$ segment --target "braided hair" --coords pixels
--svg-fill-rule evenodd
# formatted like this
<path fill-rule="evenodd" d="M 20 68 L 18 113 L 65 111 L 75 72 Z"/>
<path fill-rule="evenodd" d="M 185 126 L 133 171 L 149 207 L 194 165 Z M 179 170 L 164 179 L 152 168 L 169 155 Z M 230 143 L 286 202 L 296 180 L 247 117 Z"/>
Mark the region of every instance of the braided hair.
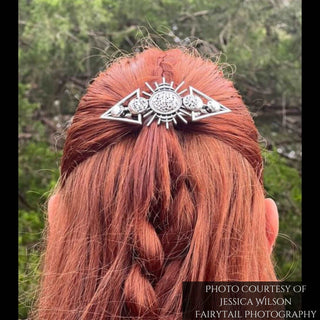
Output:
<path fill-rule="evenodd" d="M 230 80 L 226 79 L 217 64 L 179 49 L 162 50 L 150 47 L 134 56 L 121 58 L 96 77 L 81 100 L 67 134 L 61 165 L 61 176 L 56 190 L 59 200 L 46 236 L 46 245 L 40 294 L 35 317 L 42 320 L 153 319 L 181 319 L 182 281 L 271 281 L 276 279 L 267 243 L 265 227 L 264 191 L 262 181 L 263 164 L 258 142 L 258 133 L 250 114 Z M 146 90 L 145 82 L 161 81 L 162 77 L 175 83 L 186 82 L 182 88 L 192 85 L 233 111 L 226 116 L 217 116 L 186 124 L 178 123 L 171 131 L 153 122 L 150 127 L 100 119 L 100 115 L 135 89 Z"/>

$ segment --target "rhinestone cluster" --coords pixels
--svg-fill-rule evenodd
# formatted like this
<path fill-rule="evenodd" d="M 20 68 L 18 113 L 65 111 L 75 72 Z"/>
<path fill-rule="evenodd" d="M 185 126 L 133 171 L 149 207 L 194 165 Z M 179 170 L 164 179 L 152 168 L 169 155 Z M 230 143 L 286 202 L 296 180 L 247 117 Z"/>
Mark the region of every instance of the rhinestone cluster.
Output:
<path fill-rule="evenodd" d="M 183 103 L 186 108 L 187 109 L 193 111 L 199 111 L 201 110 L 203 106 L 203 102 L 201 98 L 199 96 L 193 95 L 188 95 L 183 98 Z"/>
<path fill-rule="evenodd" d="M 170 123 L 177 124 L 177 118 L 187 124 L 188 122 L 188 117 L 193 121 L 197 121 L 201 119 L 230 112 L 231 110 L 222 105 L 209 96 L 193 87 L 189 86 L 189 91 L 185 96 L 182 94 L 188 90 L 187 88 L 181 89 L 185 81 L 182 81 L 179 85 L 175 86 L 173 80 L 168 84 L 163 76 L 161 84 L 155 82 L 153 88 L 149 83 L 144 82 L 150 91 L 143 91 L 139 88 L 130 93 L 107 111 L 99 118 L 123 121 L 143 125 L 150 126 L 153 121 L 157 121 L 157 125 L 164 122 L 168 130 Z"/>
<path fill-rule="evenodd" d="M 110 110 L 111 115 L 114 117 L 120 117 L 122 114 L 124 110 L 124 107 L 121 105 L 114 105 Z"/>
<path fill-rule="evenodd" d="M 180 108 L 182 104 L 182 100 L 180 96 L 179 97 L 176 93 L 169 91 L 161 91 L 153 94 L 149 101 L 150 107 L 152 109 L 157 112 L 162 114 L 166 114 L 171 113 L 176 111 Z"/>
<path fill-rule="evenodd" d="M 142 97 L 141 97 L 133 99 L 129 102 L 128 107 L 129 111 L 133 114 L 138 114 L 144 112 L 148 107 L 148 100 Z"/>
<path fill-rule="evenodd" d="M 142 113 L 147 110 L 150 102 L 150 106 L 154 111 L 163 114 L 169 114 L 176 111 L 180 108 L 182 104 L 182 100 L 178 95 L 173 92 L 167 92 L 163 91 L 154 94 L 151 98 L 149 103 L 146 98 L 141 97 L 132 99 L 128 105 L 128 110 L 133 114 L 137 114 Z M 183 104 L 185 108 L 191 111 L 199 111 L 203 110 L 204 104 L 202 100 L 199 96 L 189 94 L 183 98 Z M 119 117 L 124 113 L 125 107 L 121 105 L 114 105 L 110 111 L 113 117 Z M 210 112 L 216 112 L 220 110 L 220 104 L 213 100 L 209 100 L 206 105 Z"/>
<path fill-rule="evenodd" d="M 220 104 L 217 102 L 213 100 L 209 100 L 207 103 L 207 105 L 208 109 L 212 112 L 216 112 L 220 110 Z"/>

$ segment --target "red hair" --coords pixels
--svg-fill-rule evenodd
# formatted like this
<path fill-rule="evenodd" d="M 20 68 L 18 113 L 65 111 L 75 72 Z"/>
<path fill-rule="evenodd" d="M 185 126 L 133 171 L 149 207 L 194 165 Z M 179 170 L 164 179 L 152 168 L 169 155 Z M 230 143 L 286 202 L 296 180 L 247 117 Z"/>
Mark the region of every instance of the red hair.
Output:
<path fill-rule="evenodd" d="M 263 165 L 258 142 L 258 133 L 251 116 L 231 81 L 224 78 L 222 72 L 215 63 L 176 49 L 164 51 L 152 48 L 132 57 L 120 59 L 98 75 L 81 100 L 66 138 L 61 167 L 61 177 L 57 190 L 58 204 L 48 230 L 46 251 L 37 314 L 38 319 L 70 320 L 81 319 L 181 319 L 182 281 L 224 281 L 228 280 L 247 281 L 272 281 L 276 279 L 268 247 L 262 178 Z M 144 82 L 161 81 L 162 77 L 177 84 L 184 80 L 183 89 L 191 85 L 228 107 L 233 112 L 186 124 L 180 122 L 174 129 L 166 130 L 165 126 L 154 123 L 149 127 L 102 119 L 100 115 L 117 102 L 137 88 L 148 91 Z"/>

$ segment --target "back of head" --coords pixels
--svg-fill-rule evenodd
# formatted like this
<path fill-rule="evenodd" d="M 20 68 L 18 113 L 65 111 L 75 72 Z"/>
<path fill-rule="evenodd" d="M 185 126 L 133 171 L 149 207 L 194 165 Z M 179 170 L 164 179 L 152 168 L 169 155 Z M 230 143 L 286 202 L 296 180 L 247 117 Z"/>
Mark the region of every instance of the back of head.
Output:
<path fill-rule="evenodd" d="M 264 192 L 262 182 L 262 160 L 258 143 L 258 134 L 250 114 L 231 81 L 225 79 L 219 67 L 212 62 L 176 49 L 164 51 L 152 48 L 129 58 L 125 57 L 115 62 L 105 71 L 98 75 L 81 100 L 67 135 L 61 167 L 61 178 L 56 192 L 58 199 L 48 230 L 44 270 L 38 308 L 38 319 L 128 319 L 132 318 L 159 319 L 180 319 L 182 281 L 245 281 L 276 280 L 267 244 L 265 225 Z M 145 83 L 161 82 L 162 77 L 177 84 L 184 81 L 182 89 L 192 86 L 229 108 L 233 112 L 185 124 L 181 122 L 168 130 L 154 121 L 149 127 L 100 119 L 101 114 L 136 89 L 147 90 Z"/>

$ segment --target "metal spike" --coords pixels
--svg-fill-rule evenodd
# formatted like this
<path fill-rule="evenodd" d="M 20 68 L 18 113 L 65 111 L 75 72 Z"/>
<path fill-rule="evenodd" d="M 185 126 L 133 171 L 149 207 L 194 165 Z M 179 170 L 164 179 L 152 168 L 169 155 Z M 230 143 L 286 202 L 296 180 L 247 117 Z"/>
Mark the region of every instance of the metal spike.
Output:
<path fill-rule="evenodd" d="M 182 90 L 182 91 L 178 93 L 180 95 L 188 90 L 186 89 Z"/>
<path fill-rule="evenodd" d="M 154 92 L 154 89 L 150 86 L 148 82 L 145 82 L 146 86 L 153 92 Z"/>
<path fill-rule="evenodd" d="M 186 124 L 188 123 L 186 119 L 179 113 L 177 113 L 177 117 L 178 115 L 180 119 Z"/>
<path fill-rule="evenodd" d="M 146 125 L 146 126 L 150 126 L 154 119 L 155 119 L 156 115 L 156 112 L 148 122 Z"/>
<path fill-rule="evenodd" d="M 143 115 L 144 118 L 151 114 L 152 112 L 153 114 L 153 110 L 148 111 L 146 114 Z"/>
<path fill-rule="evenodd" d="M 190 116 L 193 115 L 189 112 L 181 108 L 180 107 L 179 112 L 180 112 L 186 115 Z"/>
<path fill-rule="evenodd" d="M 142 93 L 149 96 L 149 97 L 153 96 L 151 94 L 144 91 L 142 91 Z"/>
<path fill-rule="evenodd" d="M 184 81 L 183 81 L 176 87 L 175 91 L 176 93 L 179 89 L 184 83 Z"/>

